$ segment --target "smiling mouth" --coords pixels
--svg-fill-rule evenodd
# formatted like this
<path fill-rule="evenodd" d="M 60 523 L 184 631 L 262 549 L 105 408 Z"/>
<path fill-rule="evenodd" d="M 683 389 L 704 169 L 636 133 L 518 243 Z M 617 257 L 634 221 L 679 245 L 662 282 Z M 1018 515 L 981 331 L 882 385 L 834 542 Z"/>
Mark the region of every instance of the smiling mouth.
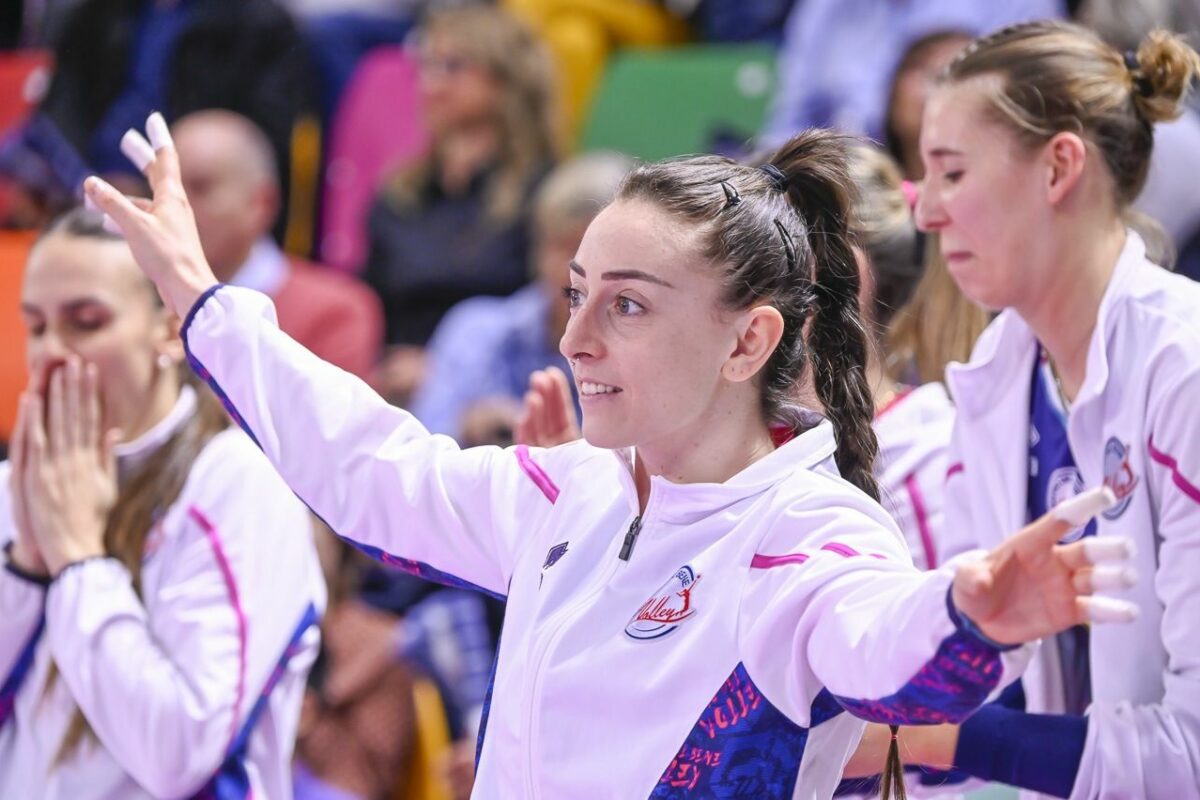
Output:
<path fill-rule="evenodd" d="M 611 386 L 589 381 L 582 381 L 578 384 L 581 397 L 592 397 L 608 395 L 619 393 L 622 391 L 619 387 Z"/>

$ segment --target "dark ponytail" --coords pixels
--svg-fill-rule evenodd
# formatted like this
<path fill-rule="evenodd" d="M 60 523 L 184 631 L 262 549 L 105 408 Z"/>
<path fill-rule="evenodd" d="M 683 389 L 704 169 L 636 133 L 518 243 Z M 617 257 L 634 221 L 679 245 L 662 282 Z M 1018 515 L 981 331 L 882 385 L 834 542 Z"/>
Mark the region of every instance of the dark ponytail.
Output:
<path fill-rule="evenodd" d="M 816 303 L 807 341 L 815 391 L 835 429 L 837 441 L 836 461 L 842 476 L 874 498 L 880 497 L 873 469 L 878 447 L 873 428 L 874 405 L 866 375 L 867 342 L 859 311 L 859 271 L 852 247 L 849 226 L 852 186 L 847 167 L 847 150 L 842 138 L 824 131 L 809 130 L 793 138 L 772 156 L 769 163 L 779 169 L 786 179 L 787 196 L 805 225 L 814 263 L 813 293 Z"/>

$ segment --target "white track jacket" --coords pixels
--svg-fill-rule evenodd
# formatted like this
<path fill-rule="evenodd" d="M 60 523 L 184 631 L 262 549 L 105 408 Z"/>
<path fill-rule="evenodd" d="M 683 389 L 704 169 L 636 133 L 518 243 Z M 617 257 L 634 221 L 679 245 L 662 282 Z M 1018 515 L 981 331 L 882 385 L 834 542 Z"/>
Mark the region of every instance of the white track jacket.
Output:
<path fill-rule="evenodd" d="M 325 591 L 311 535 L 311 518 L 243 432 L 232 428 L 216 435 L 202 450 L 179 497 L 146 539 L 141 601 L 134 592 L 128 571 L 115 559 L 91 559 L 67 568 L 48 586 L 0 569 L 0 798 L 7 800 L 134 800 L 151 797 L 273 800 L 291 797 L 290 763 L 307 673 L 316 655 Z M 148 456 L 191 415 L 196 397 L 189 387 L 169 417 L 136 442 L 120 447 L 119 465 Z M 67 727 L 78 707 L 96 735 L 56 761 Z M 15 537 L 8 484 L 9 464 L 0 464 L 0 544 Z M 52 661 L 59 674 L 47 690 Z"/>
<path fill-rule="evenodd" d="M 1085 381 L 1069 413 L 1066 433 L 1086 487 L 1108 484 L 1121 501 L 1096 519 L 1098 536 L 1127 536 L 1137 544 L 1138 585 L 1116 595 L 1137 603 L 1142 614 L 1134 625 L 1092 627 L 1089 643 L 1093 700 L 1089 713 L 1088 737 L 1071 798 L 1135 798 L 1175 800 L 1200 796 L 1200 285 L 1146 261 L 1143 241 L 1131 231 L 1102 301 L 1088 352 Z M 968 365 L 951 365 L 947 379 L 958 410 L 946 488 L 945 556 L 977 547 L 991 548 L 1025 523 L 1031 374 L 1037 346 L 1031 330 L 1013 311 L 1004 311 L 984 333 Z M 1023 678 L 1029 712 L 1062 712 L 1062 688 L 1054 640 L 1049 639 Z"/>
<path fill-rule="evenodd" d="M 1002 654 L 958 629 L 946 603 L 951 574 L 915 571 L 901 536 L 882 508 L 836 475 L 831 427 L 822 421 L 724 483 L 677 485 L 655 477 L 644 512 L 639 515 L 629 452 L 598 449 L 582 441 L 549 450 L 481 448 L 461 450 L 450 437 L 430 435 L 409 413 L 387 405 L 362 382 L 314 357 L 278 329 L 269 298 L 244 289 L 216 287 L 199 300 L 183 326 L 191 364 L 218 392 L 296 492 L 337 531 L 388 563 L 507 596 L 508 606 L 474 794 L 475 798 L 781 798 L 829 798 L 866 719 L 903 722 L 962 719 L 1014 670 L 1024 651 Z"/>

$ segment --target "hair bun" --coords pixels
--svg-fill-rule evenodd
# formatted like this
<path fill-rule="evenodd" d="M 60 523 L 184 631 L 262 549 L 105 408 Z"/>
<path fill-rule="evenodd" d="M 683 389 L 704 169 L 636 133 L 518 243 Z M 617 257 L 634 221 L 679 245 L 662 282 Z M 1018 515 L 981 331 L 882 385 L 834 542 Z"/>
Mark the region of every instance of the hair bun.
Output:
<path fill-rule="evenodd" d="M 1156 30 L 1148 34 L 1138 48 L 1136 55 L 1136 70 L 1131 70 L 1133 100 L 1143 118 L 1152 123 L 1174 119 L 1180 115 L 1182 103 L 1200 69 L 1200 55 L 1178 35 L 1164 30 Z"/>

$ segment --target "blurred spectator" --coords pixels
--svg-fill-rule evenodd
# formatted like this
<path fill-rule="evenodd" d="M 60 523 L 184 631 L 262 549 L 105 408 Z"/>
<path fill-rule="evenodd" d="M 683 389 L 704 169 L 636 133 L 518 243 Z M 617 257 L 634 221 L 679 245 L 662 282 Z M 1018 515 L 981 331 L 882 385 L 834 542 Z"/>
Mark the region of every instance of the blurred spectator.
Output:
<path fill-rule="evenodd" d="M 366 558 L 324 529 L 317 538 L 330 595 L 330 608 L 322 624 L 322 651 L 311 675 L 305 698 L 296 750 L 294 782 L 295 800 L 386 800 L 394 795 L 411 766 L 416 725 L 411 670 L 393 656 L 397 631 L 397 616 L 368 606 L 358 595 Z M 362 656 L 373 651 L 383 652 L 378 661 Z M 370 675 L 360 675 L 364 663 L 371 664 Z"/>
<path fill-rule="evenodd" d="M 289 13 L 271 0 L 82 0 L 67 16 L 55 45 L 56 69 L 39 111 L 42 123 L 26 130 L 36 152 L 56 154 L 49 161 L 68 190 L 74 191 L 82 175 L 58 154 L 71 150 L 86 172 L 137 174 L 119 150 L 119 141 L 128 128 L 140 128 L 150 111 L 160 109 L 171 119 L 199 109 L 225 107 L 253 119 L 270 138 L 286 200 L 290 184 L 289 159 L 293 129 L 310 105 L 307 51 Z"/>
<path fill-rule="evenodd" d="M 504 12 L 488 7 L 470 7 L 433 14 L 427 21 L 420 46 L 422 103 L 433 138 L 429 156 L 401 169 L 385 183 L 369 214 L 369 253 L 363 276 L 384 302 L 388 351 L 378 376 L 380 391 L 392 401 L 404 405 L 421 378 L 424 346 L 444 313 L 458 301 L 480 294 L 507 295 L 526 283 L 529 253 L 528 204 L 536 185 L 553 164 L 557 153 L 551 67 L 547 53 L 525 26 Z"/>
<path fill-rule="evenodd" d="M 689 38 L 688 27 L 672 9 L 672 3 L 647 2 L 643 0 L 502 0 L 502 6 L 529 23 L 548 44 L 555 57 L 561 81 L 560 90 L 568 141 L 573 141 L 582 123 L 611 53 L 618 47 L 650 48 L 682 43 Z M 752 5 L 743 0 L 738 5 Z"/>
<path fill-rule="evenodd" d="M 566 325 L 568 310 L 561 291 L 567 280 L 567 266 L 577 250 L 587 225 L 612 198 L 622 177 L 632 166 L 632 160 L 616 153 L 595 153 L 577 157 L 556 168 L 541 186 L 534 201 L 533 220 L 535 282 L 506 298 L 477 297 L 461 302 L 445 316 L 430 342 L 426 380 L 413 399 L 412 411 L 432 432 L 452 434 L 465 445 L 511 443 L 512 429 L 531 374 L 552 365 L 567 371 L 567 363 L 557 348 Z"/>
<path fill-rule="evenodd" d="M 891 80 L 885 119 L 885 144 L 898 163 L 906 180 L 920 180 L 924 170 L 919 148 L 919 138 L 924 107 L 935 77 L 947 63 L 972 40 L 972 36 L 959 31 L 941 30 L 923 36 L 912 43 L 902 57 Z"/>
<path fill-rule="evenodd" d="M 268 234 L 280 209 L 280 189 L 269 139 L 247 118 L 221 109 L 188 114 L 174 125 L 173 134 L 180 157 L 183 181 L 195 214 L 204 252 L 218 280 L 263 291 L 274 299 L 281 328 L 320 357 L 359 376 L 367 377 L 377 360 L 382 338 L 382 316 L 376 296 L 357 280 L 283 253 Z"/>
<path fill-rule="evenodd" d="M 1011 23 L 1031 19 L 1061 16 L 1064 10 L 1062 0 L 1016 0 L 1004 3 L 979 0 L 804 0 L 796 5 L 788 19 L 781 54 L 778 95 L 763 135 L 770 146 L 809 126 L 832 127 L 882 140 L 889 80 L 908 45 L 931 31 L 956 30 L 976 35 Z"/>

